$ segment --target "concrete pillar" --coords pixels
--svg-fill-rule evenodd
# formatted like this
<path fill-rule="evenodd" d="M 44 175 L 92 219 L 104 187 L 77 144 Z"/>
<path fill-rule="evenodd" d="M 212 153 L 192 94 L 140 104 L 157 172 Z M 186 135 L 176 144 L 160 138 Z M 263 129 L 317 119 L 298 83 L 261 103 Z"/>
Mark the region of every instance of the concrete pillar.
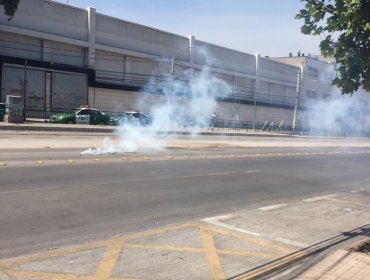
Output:
<path fill-rule="evenodd" d="M 303 85 L 302 87 L 303 79 L 303 71 L 304 67 L 302 65 L 297 73 L 297 77 L 296 92 L 295 103 L 293 112 L 292 129 L 293 131 L 291 132 L 295 133 L 296 127 L 297 118 L 300 95 L 301 91 L 302 93 Z"/>
<path fill-rule="evenodd" d="M 95 54 L 96 50 L 95 46 L 96 30 L 96 9 L 93 7 L 89 7 L 87 8 L 88 14 L 88 34 L 89 46 L 87 52 L 87 63 L 89 68 L 95 68 Z"/>
<path fill-rule="evenodd" d="M 195 36 L 191 35 L 188 36 L 189 40 L 189 59 L 190 67 L 193 71 L 194 68 L 195 60 L 196 51 L 195 46 Z"/>
<path fill-rule="evenodd" d="M 254 102 L 254 117 L 253 126 L 253 130 L 255 130 L 255 128 L 257 120 L 257 94 L 259 94 L 260 88 L 260 54 L 256 53 L 255 55 L 256 69 L 256 78 L 255 83 Z"/>

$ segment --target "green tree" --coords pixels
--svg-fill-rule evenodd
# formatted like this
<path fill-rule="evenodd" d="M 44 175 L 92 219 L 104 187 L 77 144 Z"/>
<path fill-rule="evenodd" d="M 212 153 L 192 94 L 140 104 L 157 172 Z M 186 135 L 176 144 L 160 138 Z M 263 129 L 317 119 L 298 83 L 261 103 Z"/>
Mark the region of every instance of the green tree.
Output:
<path fill-rule="evenodd" d="M 335 58 L 338 66 L 337 69 L 338 73 L 337 77 L 333 80 L 333 85 L 337 86 L 341 89 L 343 94 L 352 94 L 361 87 L 370 92 L 370 0 L 300 0 L 306 4 L 296 16 L 296 19 L 303 19 L 304 23 L 301 29 L 302 34 L 318 35 L 321 39 L 320 48 L 323 55 Z"/>
<path fill-rule="evenodd" d="M 16 10 L 17 10 L 20 0 L 0 0 L 0 6 L 3 6 L 5 11 L 5 15 L 9 16 L 8 20 L 12 20 L 11 19 L 14 15 Z"/>

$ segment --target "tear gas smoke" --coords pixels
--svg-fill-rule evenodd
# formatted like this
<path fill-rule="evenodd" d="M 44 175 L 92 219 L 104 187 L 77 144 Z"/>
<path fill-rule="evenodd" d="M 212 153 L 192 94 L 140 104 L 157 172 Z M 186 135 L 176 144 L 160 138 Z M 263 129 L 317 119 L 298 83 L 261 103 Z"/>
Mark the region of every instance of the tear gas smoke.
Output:
<path fill-rule="evenodd" d="M 355 92 L 355 96 L 344 95 L 342 96 L 338 93 L 331 96 L 335 98 L 330 99 L 332 100 L 321 101 L 316 104 L 306 112 L 306 115 L 310 132 L 310 134 L 316 135 L 319 134 L 330 136 L 337 136 L 354 137 L 363 136 L 366 131 L 366 127 L 369 127 L 369 120 L 367 116 L 362 114 L 361 103 L 358 98 L 359 94 Z"/>
<path fill-rule="evenodd" d="M 203 68 L 202 71 L 195 72 L 188 70 L 182 70 L 179 76 L 181 80 L 173 75 L 169 74 L 164 78 L 165 82 L 159 87 L 153 87 L 154 81 L 149 83 L 143 90 L 142 97 L 137 103 L 136 107 L 148 114 L 152 120 L 151 125 L 144 127 L 125 122 L 121 123 L 117 131 L 120 139 L 118 145 L 115 146 L 109 138 L 104 139 L 102 147 L 94 150 L 90 149 L 81 153 L 84 154 L 97 154 L 114 153 L 137 152 L 154 152 L 164 150 L 167 144 L 176 136 L 168 131 L 179 128 L 183 129 L 186 128 L 191 129 L 192 136 L 196 136 L 200 129 L 208 126 L 210 116 L 213 112 L 217 112 L 217 98 L 228 97 L 231 93 L 231 87 L 225 82 L 211 75 L 209 68 Z M 161 92 L 153 98 L 153 92 Z"/>

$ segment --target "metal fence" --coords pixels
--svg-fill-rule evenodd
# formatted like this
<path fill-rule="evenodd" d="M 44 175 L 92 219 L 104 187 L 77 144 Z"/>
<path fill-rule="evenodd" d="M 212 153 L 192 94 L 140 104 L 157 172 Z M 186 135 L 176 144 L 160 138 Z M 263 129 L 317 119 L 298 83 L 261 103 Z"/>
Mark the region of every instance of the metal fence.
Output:
<path fill-rule="evenodd" d="M 224 119 L 217 118 L 213 126 L 215 130 L 224 131 L 232 131 L 251 130 L 263 132 L 292 133 L 293 130 L 291 126 L 286 125 L 285 122 L 280 123 L 266 122 L 240 121 L 236 120 Z M 53 116 L 58 115 L 59 117 L 68 116 L 75 113 L 78 108 L 55 108 L 47 107 L 42 109 L 38 108 L 27 107 L 25 112 L 26 120 L 27 122 L 42 123 L 49 123 L 52 117 Z M 209 124 L 209 120 L 205 118 L 194 118 L 190 117 L 174 118 L 170 118 L 166 125 L 189 129 L 197 127 L 200 128 L 208 128 Z M 104 111 L 103 113 L 111 117 L 120 116 L 124 113 L 121 112 L 109 111 Z M 295 131 L 298 132 L 299 128 Z M 107 123 L 108 126 L 111 123 Z"/>
<path fill-rule="evenodd" d="M 370 132 L 353 132 L 350 128 L 342 129 L 330 130 L 322 128 L 313 128 L 302 126 L 293 128 L 291 125 L 287 125 L 284 121 L 277 123 L 267 121 L 263 122 L 243 121 L 217 118 L 212 128 L 217 131 L 249 131 L 269 133 L 279 133 L 301 135 L 308 135 L 328 137 L 363 137 L 370 138 Z M 49 123 L 52 116 L 55 115 L 61 116 L 74 114 L 77 109 L 71 108 L 52 108 L 50 107 L 41 109 L 37 108 L 27 107 L 25 113 L 27 122 L 42 123 Z M 209 120 L 204 118 L 202 119 L 189 117 L 177 118 L 172 118 L 168 117 L 169 121 L 164 126 L 171 126 L 184 129 L 205 128 L 209 128 Z M 105 114 L 109 116 L 122 116 L 123 112 L 104 111 Z M 106 125 L 113 125 L 113 123 L 107 122 Z M 0 122 L 4 120 L 1 115 L 0 117 Z M 161 127 L 161 123 L 156 125 Z"/>

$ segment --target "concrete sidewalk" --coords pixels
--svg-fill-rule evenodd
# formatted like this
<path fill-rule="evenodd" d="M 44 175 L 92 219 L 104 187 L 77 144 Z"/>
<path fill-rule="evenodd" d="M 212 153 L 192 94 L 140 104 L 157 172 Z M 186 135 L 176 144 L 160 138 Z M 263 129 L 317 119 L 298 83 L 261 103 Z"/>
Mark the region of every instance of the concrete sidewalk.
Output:
<path fill-rule="evenodd" d="M 87 132 L 110 133 L 116 132 L 118 128 L 117 126 L 101 125 L 67 124 L 37 123 L 28 122 L 21 124 L 5 123 L 7 122 L 0 122 L 0 130 L 25 131 L 37 131 L 60 132 Z M 233 136 L 249 136 L 253 135 L 258 136 L 264 136 L 268 137 L 270 136 L 291 137 L 291 133 L 279 133 L 275 131 L 266 131 L 262 132 L 258 130 L 255 131 L 243 129 L 238 130 L 225 128 L 218 128 L 211 131 L 206 128 L 199 128 L 195 129 L 191 127 L 172 126 L 168 129 L 156 128 L 144 128 L 147 130 L 160 134 L 189 135 L 197 134 L 200 135 L 210 135 Z"/>
<path fill-rule="evenodd" d="M 346 250 L 337 250 L 323 260 L 299 275 L 293 278 L 299 280 L 312 280 L 316 279 L 327 280 L 366 280 L 370 279 L 370 255 L 363 253 L 344 251 Z"/>

